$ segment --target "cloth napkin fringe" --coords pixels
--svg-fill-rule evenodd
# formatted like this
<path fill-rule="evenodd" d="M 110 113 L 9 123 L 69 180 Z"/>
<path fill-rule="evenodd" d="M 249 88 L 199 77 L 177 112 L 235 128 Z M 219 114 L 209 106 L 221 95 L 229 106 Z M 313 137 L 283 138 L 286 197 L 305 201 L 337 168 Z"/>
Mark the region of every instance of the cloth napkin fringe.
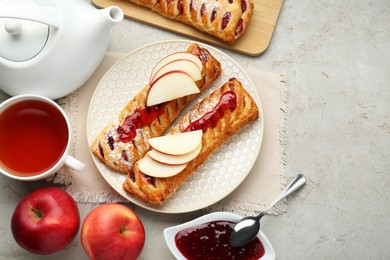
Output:
<path fill-rule="evenodd" d="M 286 111 L 287 105 L 287 81 L 286 76 L 282 74 L 281 76 L 280 100 L 280 117 L 279 132 L 280 154 L 280 165 L 281 187 L 282 191 L 286 186 L 287 182 L 286 171 L 285 172 L 286 166 L 287 161 L 285 152 L 286 140 L 286 129 L 287 115 Z M 279 206 L 281 209 L 282 213 L 286 212 L 287 203 L 285 199 Z"/>
<path fill-rule="evenodd" d="M 75 200 L 76 201 L 82 203 L 91 203 L 95 204 L 108 203 L 116 203 L 123 202 L 125 201 L 123 197 L 117 193 L 105 192 L 98 193 L 94 192 L 69 192 L 69 193 Z"/>
<path fill-rule="evenodd" d="M 285 188 L 287 183 L 287 179 L 285 170 L 285 166 L 287 162 L 285 151 L 286 141 L 286 129 L 287 115 L 286 111 L 287 105 L 287 83 L 286 76 L 282 74 L 280 84 L 280 116 L 279 133 L 280 155 L 280 172 L 281 192 Z M 270 214 L 276 215 L 284 213 L 287 211 L 287 199 L 285 199 L 270 210 L 269 213 Z M 262 209 L 266 208 L 269 205 L 263 205 Z"/>
<path fill-rule="evenodd" d="M 73 174 L 73 170 L 71 169 L 63 170 L 65 169 L 60 169 L 59 172 L 52 176 L 47 178 L 46 181 L 55 183 L 56 184 L 64 185 L 65 187 L 69 187 L 71 184 L 71 175 Z"/>
<path fill-rule="evenodd" d="M 73 171 L 72 169 L 68 169 L 68 172 L 61 174 L 56 174 L 53 176 L 46 179 L 46 181 L 50 181 L 56 184 L 65 185 L 66 190 L 71 197 L 76 201 L 80 203 L 90 203 L 94 204 L 109 203 L 117 203 L 126 201 L 123 196 L 115 192 L 74 192 L 68 189 L 69 186 L 71 186 L 71 175 L 69 171 Z M 63 170 L 61 168 L 60 172 Z"/>
<path fill-rule="evenodd" d="M 205 209 L 206 212 L 225 211 L 235 213 L 242 216 L 249 216 L 258 214 L 269 205 L 261 203 L 252 203 L 236 200 L 223 200 Z M 282 214 L 286 212 L 286 203 L 287 202 L 283 201 L 271 209 L 267 214 L 278 215 Z"/>

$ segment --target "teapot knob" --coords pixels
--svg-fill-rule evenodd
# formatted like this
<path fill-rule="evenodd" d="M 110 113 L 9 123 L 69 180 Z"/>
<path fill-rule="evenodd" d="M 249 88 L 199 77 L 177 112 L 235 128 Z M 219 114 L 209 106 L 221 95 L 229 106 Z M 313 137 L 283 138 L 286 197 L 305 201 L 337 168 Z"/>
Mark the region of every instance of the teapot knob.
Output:
<path fill-rule="evenodd" d="M 17 35 L 21 33 L 22 27 L 22 22 L 20 20 L 14 19 L 7 19 L 4 24 L 4 27 L 7 32 L 12 35 Z"/>
<path fill-rule="evenodd" d="M 27 5 L 21 5 L 13 4 L 15 5 L 7 4 L 3 4 L 0 0 L 0 18 L 12 18 L 25 20 L 32 21 L 44 24 L 58 29 L 60 25 L 59 22 L 58 11 L 57 7 L 52 6 L 46 7 L 48 6 L 31 5 L 33 6 Z"/>

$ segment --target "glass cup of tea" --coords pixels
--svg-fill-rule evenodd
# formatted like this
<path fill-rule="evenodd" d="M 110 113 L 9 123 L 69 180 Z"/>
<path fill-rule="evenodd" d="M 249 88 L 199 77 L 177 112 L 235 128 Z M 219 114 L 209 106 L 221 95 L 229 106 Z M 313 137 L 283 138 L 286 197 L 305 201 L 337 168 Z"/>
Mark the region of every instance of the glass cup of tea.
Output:
<path fill-rule="evenodd" d="M 71 126 L 68 118 L 63 109 L 55 101 L 40 95 L 24 94 L 11 97 L 0 104 L 0 172 L 9 177 L 19 180 L 32 181 L 46 178 L 54 174 L 65 165 L 78 171 L 82 171 L 85 167 L 84 164 L 69 154 L 71 143 Z"/>

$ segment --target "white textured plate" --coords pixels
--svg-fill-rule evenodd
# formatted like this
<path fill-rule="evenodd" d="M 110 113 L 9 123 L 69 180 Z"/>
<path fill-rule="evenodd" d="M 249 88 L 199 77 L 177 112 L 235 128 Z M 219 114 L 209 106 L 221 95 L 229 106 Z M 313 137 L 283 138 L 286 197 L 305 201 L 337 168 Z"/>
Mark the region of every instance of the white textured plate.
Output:
<path fill-rule="evenodd" d="M 191 103 L 183 113 L 187 112 L 198 102 L 233 77 L 238 78 L 256 102 L 260 111 L 260 119 L 247 125 L 214 152 L 208 159 L 176 192 L 163 206 L 158 207 L 140 200 L 125 192 L 122 186 L 126 176 L 111 170 L 99 161 L 96 157 L 92 156 L 98 169 L 106 181 L 121 195 L 133 203 L 149 210 L 166 213 L 182 213 L 189 212 L 204 208 L 219 201 L 229 194 L 243 181 L 250 171 L 260 151 L 263 133 L 263 123 L 261 103 L 255 88 L 249 77 L 237 63 L 224 53 L 208 45 L 198 43 L 201 47 L 206 47 L 215 58 L 222 63 L 222 74 L 208 90 L 203 91 L 200 96 Z M 91 100 L 87 120 L 87 133 L 89 146 L 109 121 L 115 118 L 119 112 L 137 92 L 148 83 L 149 75 L 156 62 L 171 53 L 186 50 L 193 41 L 180 41 L 175 40 L 154 43 L 135 50 L 113 65 L 103 77 L 96 89 Z"/>
<path fill-rule="evenodd" d="M 177 247 L 175 241 L 175 237 L 178 232 L 185 229 L 202 224 L 214 221 L 224 221 L 239 222 L 243 217 L 239 215 L 233 213 L 227 212 L 213 212 L 215 213 L 210 213 L 185 223 L 164 229 L 164 235 L 165 241 L 168 247 L 177 260 L 185 260 L 185 257 L 181 253 Z M 275 260 L 276 256 L 275 252 L 270 242 L 263 232 L 260 229 L 257 235 L 264 247 L 264 255 L 259 259 L 264 260 Z"/>

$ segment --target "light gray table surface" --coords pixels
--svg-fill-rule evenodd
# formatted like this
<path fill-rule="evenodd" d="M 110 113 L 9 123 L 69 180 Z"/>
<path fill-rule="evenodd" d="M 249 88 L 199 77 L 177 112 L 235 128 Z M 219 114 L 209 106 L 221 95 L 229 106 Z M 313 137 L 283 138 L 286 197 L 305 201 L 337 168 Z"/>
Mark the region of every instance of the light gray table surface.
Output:
<path fill-rule="evenodd" d="M 288 83 L 288 93 L 286 139 L 287 176 L 291 177 L 299 172 L 308 177 L 308 184 L 299 192 L 288 199 L 287 213 L 277 216 L 268 216 L 262 219 L 262 228 L 271 242 L 279 259 L 390 259 L 390 55 L 390 0 L 368 1 L 360 0 L 332 1 L 286 0 L 283 5 L 274 35 L 267 51 L 259 57 L 250 57 L 227 50 L 223 50 L 245 68 L 251 67 L 287 75 Z M 0 175 L 0 259 L 88 259 L 81 246 L 79 236 L 63 251 L 47 256 L 31 255 L 17 245 L 12 236 L 9 222 L 17 202 L 24 196 L 38 187 L 53 185 L 45 182 L 22 183 Z M 129 204 L 139 216 L 146 227 L 146 243 L 140 259 L 173 259 L 163 240 L 162 230 L 168 226 L 184 222 L 202 214 L 202 211 L 185 214 L 167 215 L 151 212 Z M 111 30 L 108 51 L 128 52 L 155 41 L 188 38 L 126 19 Z M 95 205 L 79 204 L 82 220 Z M 8 97 L 2 93 L 1 101 Z"/>

